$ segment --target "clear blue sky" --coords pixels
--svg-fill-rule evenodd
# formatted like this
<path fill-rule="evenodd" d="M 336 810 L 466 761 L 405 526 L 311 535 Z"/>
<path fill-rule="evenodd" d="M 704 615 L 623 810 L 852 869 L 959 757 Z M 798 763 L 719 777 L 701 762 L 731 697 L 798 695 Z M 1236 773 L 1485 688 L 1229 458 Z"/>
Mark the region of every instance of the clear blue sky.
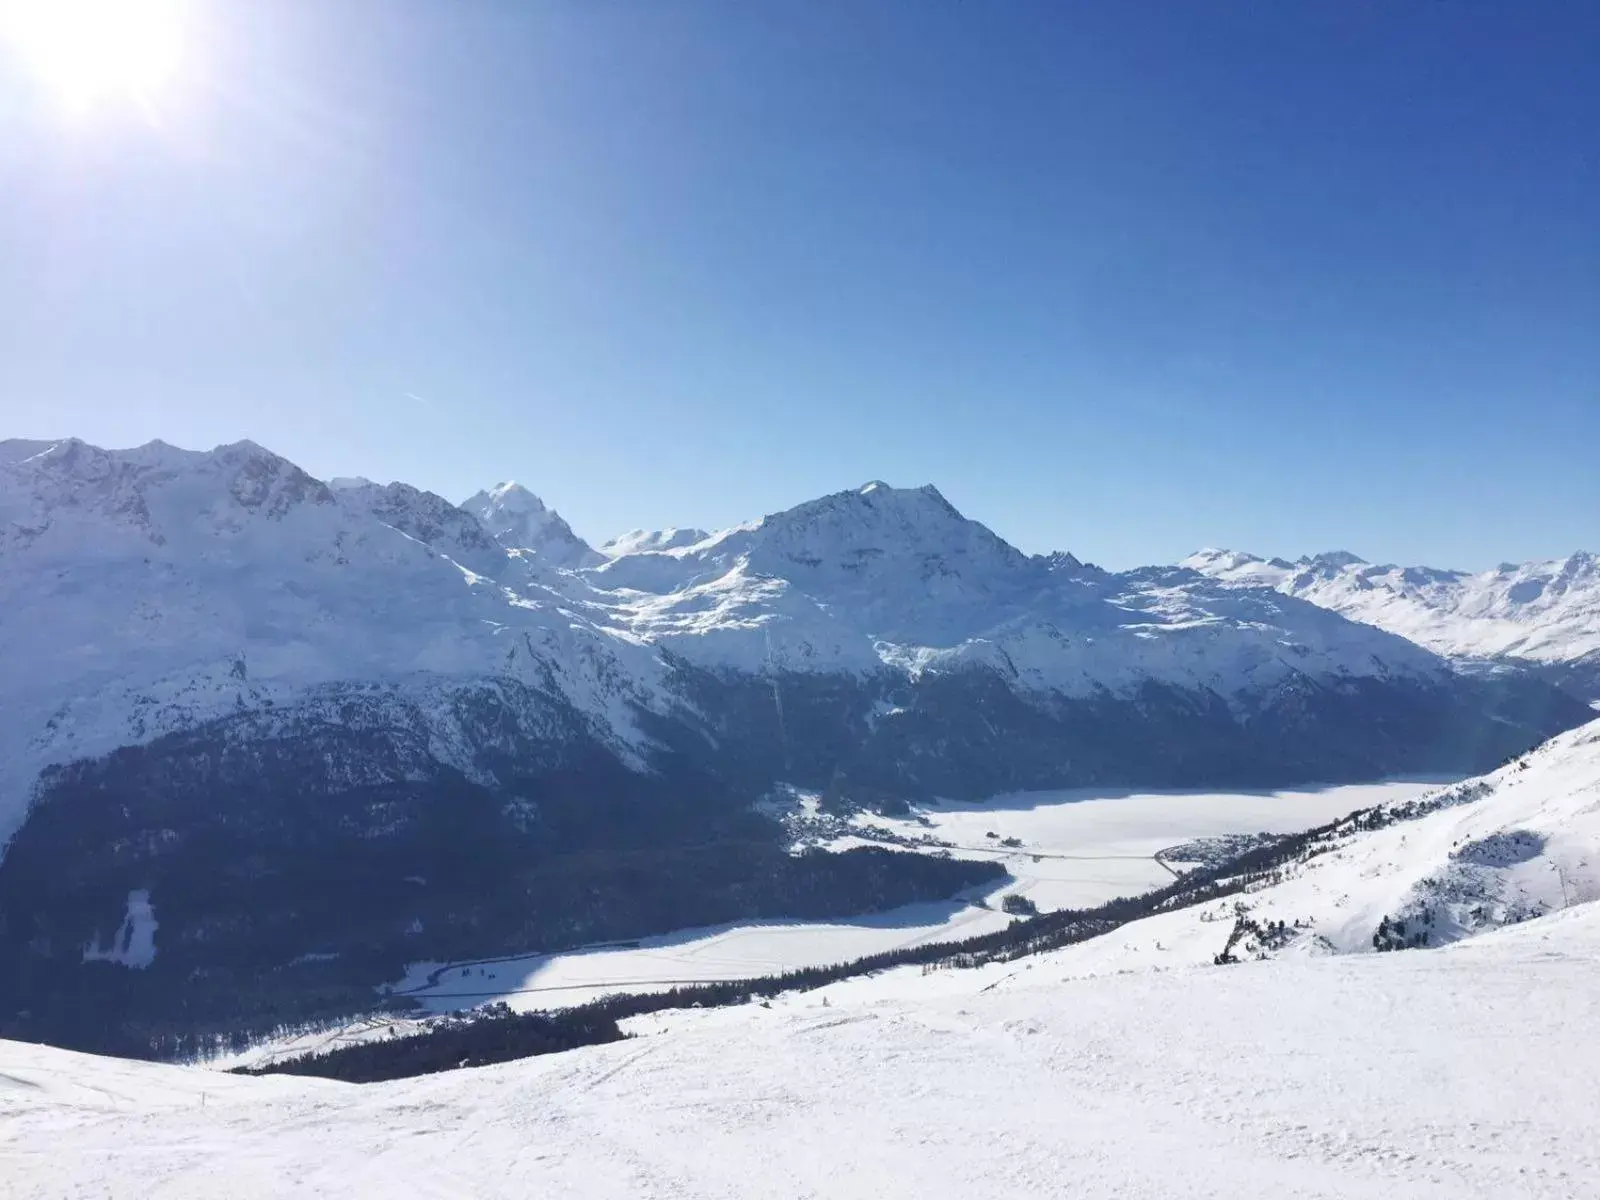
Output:
<path fill-rule="evenodd" d="M 1060 547 L 1115 567 L 1171 559 L 1205 543 L 1286 555 L 1344 546 L 1373 558 L 1475 567 L 1600 544 L 1600 3 L 1490 0 L 1165 3 L 535 0 L 189 0 L 185 66 L 152 113 L 125 101 L 72 113 L 0 49 L 0 436 L 77 435 L 98 443 L 260 441 L 316 473 L 400 478 L 456 499 L 505 477 L 530 485 L 595 542 L 631 526 L 727 524 L 870 479 L 937 484 L 956 505 L 1031 552 Z"/>

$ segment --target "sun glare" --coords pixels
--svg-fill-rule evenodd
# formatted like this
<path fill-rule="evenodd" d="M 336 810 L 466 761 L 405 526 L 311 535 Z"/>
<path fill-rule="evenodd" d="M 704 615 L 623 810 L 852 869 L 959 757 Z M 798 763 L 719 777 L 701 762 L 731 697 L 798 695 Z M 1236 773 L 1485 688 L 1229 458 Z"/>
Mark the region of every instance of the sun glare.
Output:
<path fill-rule="evenodd" d="M 21 65 L 36 75 L 64 104 L 83 110 L 111 100 L 153 105 L 176 77 L 183 58 L 183 24 L 178 0 L 0 0 L 0 35 Z"/>

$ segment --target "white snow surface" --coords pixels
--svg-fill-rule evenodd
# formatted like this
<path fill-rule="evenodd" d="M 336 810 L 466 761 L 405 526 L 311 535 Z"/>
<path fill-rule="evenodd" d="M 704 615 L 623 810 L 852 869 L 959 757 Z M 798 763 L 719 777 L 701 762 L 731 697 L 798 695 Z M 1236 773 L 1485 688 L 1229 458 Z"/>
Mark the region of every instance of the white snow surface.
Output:
<path fill-rule="evenodd" d="M 1035 1197 L 1251 1200 L 1459 1200 L 1463 1197 L 1583 1198 L 1600 1194 L 1600 1090 L 1592 1085 L 1600 1064 L 1600 907 L 1590 905 L 1441 951 L 1270 962 L 1064 980 L 1038 964 L 1014 963 L 1007 988 L 978 987 L 983 972 L 939 972 L 893 998 L 802 993 L 766 1006 L 668 1013 L 631 1023 L 640 1036 L 619 1044 L 366 1087 L 290 1077 L 243 1078 L 0 1042 L 0 1177 L 15 1200 L 76 1195 L 178 1198 L 426 1195 L 432 1197 Z"/>
<path fill-rule="evenodd" d="M 412 964 L 393 992 L 418 1001 L 427 1013 L 444 1013 L 502 1000 L 518 1011 L 554 1010 L 584 1004 L 614 993 L 649 994 L 681 985 L 753 978 L 804 966 L 839 963 L 890 950 L 969 937 L 1004 928 L 1012 919 L 994 905 L 980 906 L 972 898 L 909 905 L 848 920 L 807 922 L 779 921 L 741 922 L 556 953 L 447 964 L 428 962 Z"/>
<path fill-rule="evenodd" d="M 1543 662 L 1569 662 L 1600 653 L 1600 557 L 1582 551 L 1561 559 L 1502 565 L 1482 573 L 1370 564 L 1345 551 L 1290 562 L 1221 549 L 1204 549 L 1183 560 L 1182 565 L 1231 584 L 1271 588 L 1400 635 L 1445 655 L 1472 658 L 1511 656 Z"/>
<path fill-rule="evenodd" d="M 690 546 L 710 538 L 711 534 L 702 529 L 669 527 L 661 530 L 633 529 L 607 542 L 599 548 L 601 553 L 609 557 L 620 557 L 624 555 L 676 549 Z"/>
<path fill-rule="evenodd" d="M 1150 679 L 1235 697 L 1265 691 L 1297 672 L 1335 683 L 1357 677 L 1438 678 L 1449 665 L 1411 642 L 1300 601 L 1170 567 L 1111 575 L 1064 555 L 1031 559 L 956 511 L 934 488 L 898 489 L 879 484 L 826 497 L 686 545 L 607 557 L 589 549 L 530 491 L 509 483 L 473 498 L 465 509 L 406 484 L 344 479 L 336 490 L 249 441 L 198 453 L 158 442 L 114 452 L 70 440 L 0 442 L 0 712 L 0 846 L 15 831 L 45 767 L 131 745 L 226 714 L 305 702 L 351 687 L 382 688 L 442 715 L 452 689 L 502 678 L 560 692 L 629 763 L 647 760 L 638 710 L 668 711 L 685 702 L 670 689 L 667 652 L 710 671 L 922 674 L 981 664 L 996 669 L 1019 691 L 1041 695 L 1129 694 Z M 447 752 L 459 739 L 443 725 L 433 735 Z"/>
<path fill-rule="evenodd" d="M 137 969 L 148 967 L 156 960 L 155 934 L 159 926 L 148 890 L 140 889 L 129 893 L 124 921 L 113 936 L 109 946 L 102 947 L 97 939 L 84 948 L 83 961 L 106 961 Z"/>

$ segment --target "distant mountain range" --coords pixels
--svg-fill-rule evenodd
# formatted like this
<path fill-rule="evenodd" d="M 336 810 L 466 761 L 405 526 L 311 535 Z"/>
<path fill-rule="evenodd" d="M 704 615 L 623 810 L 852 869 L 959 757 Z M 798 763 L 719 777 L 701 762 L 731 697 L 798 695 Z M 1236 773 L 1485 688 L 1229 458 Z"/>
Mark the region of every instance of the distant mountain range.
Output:
<path fill-rule="evenodd" d="M 1536 666 L 1586 699 L 1600 698 L 1600 557 L 1582 551 L 1563 559 L 1507 564 L 1476 574 L 1453 570 L 1371 564 L 1348 551 L 1288 561 L 1208 548 L 1188 557 L 1182 565 L 1242 588 L 1268 587 L 1400 635 L 1453 659 L 1510 662 Z"/>
<path fill-rule="evenodd" d="M 1266 563 L 1213 551 L 1180 565 L 1111 573 L 1063 555 L 1028 556 L 956 510 L 937 490 L 869 483 L 724 531 L 633 532 L 595 551 L 526 488 L 503 483 L 460 505 L 401 483 L 318 479 L 252 442 L 195 453 L 159 443 L 114 452 L 74 441 L 0 443 L 0 839 L 0 1033 L 8 1011 L 63 1016 L 68 996 L 119 993 L 131 1026 L 182 1007 L 197 1022 L 210 987 L 220 1012 L 240 994 L 348 999 L 411 959 L 481 956 L 754 915 L 840 915 L 976 883 L 971 864 L 896 866 L 893 856 L 788 857 L 782 828 L 752 805 L 778 783 L 811 787 L 842 807 L 1058 786 L 1256 786 L 1485 769 L 1590 715 L 1585 704 L 1539 672 L 1593 653 L 1594 627 L 1567 601 L 1594 573 L 1528 570 L 1501 589 L 1522 637 L 1447 644 L 1401 627 L 1388 608 L 1330 601 L 1335 591 L 1361 592 L 1358 562 Z M 130 958 L 135 914 L 158 925 L 153 955 Z M 1449 589 L 1419 584 L 1408 613 Z"/>

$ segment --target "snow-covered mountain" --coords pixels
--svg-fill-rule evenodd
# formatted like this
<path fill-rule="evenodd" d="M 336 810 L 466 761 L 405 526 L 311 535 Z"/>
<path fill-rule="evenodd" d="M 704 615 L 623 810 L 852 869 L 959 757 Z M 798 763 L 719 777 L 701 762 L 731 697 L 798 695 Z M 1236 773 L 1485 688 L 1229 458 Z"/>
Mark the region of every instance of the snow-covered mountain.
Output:
<path fill-rule="evenodd" d="M 468 498 L 461 507 L 477 519 L 496 541 L 507 550 L 535 555 L 541 564 L 567 569 L 596 565 L 605 558 L 575 533 L 564 519 L 529 490 L 515 482 L 506 482 Z"/>
<path fill-rule="evenodd" d="M 453 683 L 495 679 L 541 690 L 550 700 L 580 712 L 590 731 L 628 753 L 635 704 L 649 705 L 658 662 L 645 648 L 572 620 L 472 514 L 408 485 L 362 483 L 333 490 L 261 447 L 245 442 L 200 454 L 156 443 L 117 453 L 67 440 L 43 447 L 0 443 L 0 597 L 0 653 L 10 668 L 0 680 L 0 705 L 10 718 L 0 732 L 0 836 L 13 831 L 41 767 L 101 754 L 242 712 L 280 720 L 288 706 L 357 685 L 419 695 L 448 693 Z M 472 774 L 471 753 L 441 728 L 429 750 Z"/>
<path fill-rule="evenodd" d="M 841 867 L 786 855 L 784 830 L 750 806 L 779 782 L 810 788 L 842 807 L 1069 785 L 1258 786 L 1484 768 L 1588 716 L 1582 704 L 1521 671 L 1460 673 L 1431 650 L 1303 600 L 1173 567 L 1110 574 L 1065 555 L 1027 557 L 931 489 L 867 484 L 710 536 L 599 555 L 526 491 L 506 485 L 462 508 L 406 484 L 344 480 L 333 488 L 250 442 L 194 453 L 159 443 L 113 452 L 70 440 L 0 443 L 0 835 L 10 841 L 0 869 L 0 1020 L 8 984 L 31 989 L 14 1007 L 50 1013 L 81 984 L 85 950 L 113 946 L 138 902 L 161 927 L 150 978 L 186 979 L 185 1011 L 198 1011 L 204 978 L 220 1000 L 288 984 L 255 973 L 294 960 L 366 985 L 397 976 L 405 960 L 486 956 L 747 916 L 831 913 L 857 895 L 900 902 L 975 882 L 970 864 Z M 140 1005 L 170 1000 L 153 981 Z"/>
<path fill-rule="evenodd" d="M 971 666 L 992 670 L 1028 693 L 1086 696 L 1105 688 L 1122 695 L 1148 680 L 1227 695 L 1274 686 L 1294 674 L 1321 678 L 1429 678 L 1442 667 L 1438 659 L 1403 639 L 1365 630 L 1301 604 L 1291 607 L 1163 567 L 1112 575 L 1070 557 L 1030 558 L 958 511 L 933 487 L 898 489 L 878 482 L 825 497 L 670 551 L 622 555 L 585 574 L 629 629 L 702 666 L 720 670 L 821 672 L 894 670 L 910 676 Z"/>
<path fill-rule="evenodd" d="M 1430 568 L 1371 564 L 1346 551 L 1295 560 L 1265 559 L 1234 551 L 1206 549 L 1185 559 L 1182 565 L 1232 584 L 1272 588 L 1401 635 L 1448 656 L 1473 659 L 1516 658 L 1555 667 L 1586 662 L 1594 664 L 1600 680 L 1600 558 L 1582 551 L 1563 559 L 1503 565 L 1478 574 Z"/>
<path fill-rule="evenodd" d="M 1066 556 L 1030 558 L 958 512 L 934 488 L 894 489 L 880 483 L 822 498 L 712 536 L 661 540 L 607 557 L 588 548 L 553 511 L 519 485 L 503 485 L 460 507 L 407 485 L 344 480 L 334 489 L 250 442 L 197 453 L 160 444 L 113 452 L 70 441 L 0 443 L 0 648 L 15 668 L 0 683 L 6 712 L 0 831 L 14 827 L 40 770 L 244 712 L 258 713 L 348 685 L 442 695 L 458 684 L 504 678 L 563 706 L 596 739 L 636 766 L 673 739 L 650 722 L 672 715 L 712 738 L 726 719 L 707 691 L 757 682 L 771 735 L 804 742 L 808 694 L 834 679 L 856 694 L 858 740 L 927 715 L 905 702 L 942 679 L 983 680 L 1044 721 L 1064 703 L 1152 706 L 1149 686 L 1169 688 L 1198 719 L 1244 728 L 1250 712 L 1308 688 L 1330 703 L 1366 688 L 1460 696 L 1475 686 L 1408 641 L 1306 605 L 1169 568 L 1110 574 Z M 431 750 L 474 773 L 459 739 L 439 734 Z"/>

